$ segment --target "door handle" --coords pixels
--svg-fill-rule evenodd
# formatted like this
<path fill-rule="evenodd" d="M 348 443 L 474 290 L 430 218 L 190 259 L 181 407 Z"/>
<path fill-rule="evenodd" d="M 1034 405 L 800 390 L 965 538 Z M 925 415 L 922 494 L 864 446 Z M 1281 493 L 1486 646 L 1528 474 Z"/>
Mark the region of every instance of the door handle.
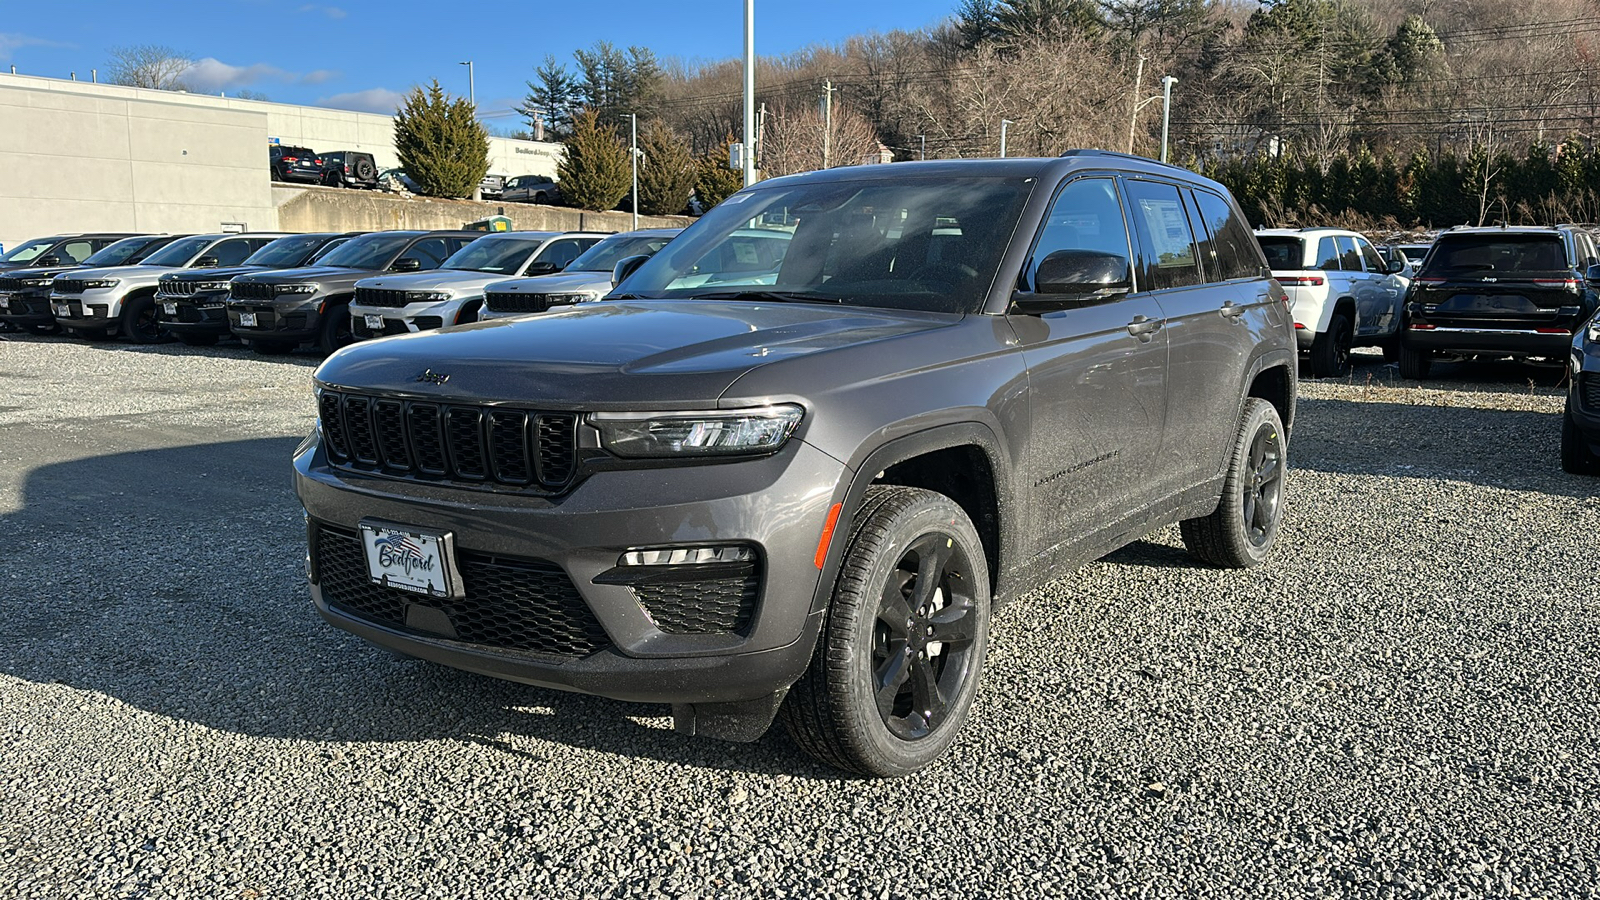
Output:
<path fill-rule="evenodd" d="M 1126 326 L 1130 335 L 1137 337 L 1141 342 L 1147 342 L 1151 340 L 1156 332 L 1164 325 L 1164 319 L 1153 319 L 1144 315 L 1138 315 Z"/>
<path fill-rule="evenodd" d="M 1237 319 L 1243 315 L 1247 307 L 1236 304 L 1231 300 L 1227 300 L 1219 309 L 1219 313 L 1223 318 Z"/>

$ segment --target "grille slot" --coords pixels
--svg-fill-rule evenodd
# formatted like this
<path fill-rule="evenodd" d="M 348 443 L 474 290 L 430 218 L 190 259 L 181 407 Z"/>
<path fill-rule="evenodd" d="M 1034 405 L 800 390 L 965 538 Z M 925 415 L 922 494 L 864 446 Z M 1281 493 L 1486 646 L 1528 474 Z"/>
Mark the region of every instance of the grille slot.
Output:
<path fill-rule="evenodd" d="M 0 277 L 0 291 L 15 292 L 23 290 L 22 279 L 10 277 Z"/>
<path fill-rule="evenodd" d="M 233 298 L 247 300 L 270 300 L 274 297 L 272 285 L 265 283 L 237 282 L 230 284 L 230 293 Z"/>
<path fill-rule="evenodd" d="M 81 294 L 85 289 L 83 280 L 71 279 L 63 279 L 58 277 L 51 282 L 52 292 L 66 294 Z"/>
<path fill-rule="evenodd" d="M 354 293 L 354 305 L 387 308 L 399 308 L 407 305 L 406 292 L 402 290 L 365 288 L 357 287 Z"/>
<path fill-rule="evenodd" d="M 188 296 L 196 293 L 195 287 L 197 282 L 177 280 L 167 280 L 160 283 L 158 292 L 165 295 L 182 296 Z"/>
<path fill-rule="evenodd" d="M 667 633 L 680 634 L 731 633 L 746 631 L 752 621 L 759 593 L 760 578 L 758 573 L 753 572 L 745 576 L 689 582 L 640 585 L 634 588 L 636 598 L 658 628 Z"/>
<path fill-rule="evenodd" d="M 448 617 L 459 641 L 492 648 L 573 657 L 586 656 L 609 645 L 609 638 L 562 568 L 543 561 L 499 556 L 458 549 L 457 564 L 465 596 L 457 599 L 431 598 L 373 584 L 368 577 L 362 542 L 355 532 L 318 524 L 313 542 L 314 561 L 325 601 L 341 610 L 382 626 L 436 638 L 440 635 L 406 627 L 406 607 L 414 605 L 440 610 Z"/>
<path fill-rule="evenodd" d="M 535 313 L 547 311 L 550 306 L 548 294 L 537 293 L 485 292 L 484 307 L 493 312 Z"/>
<path fill-rule="evenodd" d="M 344 467 L 373 470 L 420 479 L 440 479 L 490 484 L 552 492 L 565 488 L 577 475 L 577 414 L 530 412 L 512 409 L 443 404 L 375 397 L 325 388 L 317 402 L 331 460 Z"/>

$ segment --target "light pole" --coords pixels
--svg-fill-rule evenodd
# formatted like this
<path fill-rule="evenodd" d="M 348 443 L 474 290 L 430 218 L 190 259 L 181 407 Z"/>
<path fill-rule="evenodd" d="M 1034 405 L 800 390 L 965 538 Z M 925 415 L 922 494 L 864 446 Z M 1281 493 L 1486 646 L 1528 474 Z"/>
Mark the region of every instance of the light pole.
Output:
<path fill-rule="evenodd" d="M 926 160 L 926 141 L 925 134 L 920 134 L 916 136 L 919 138 L 919 145 L 920 159 L 924 161 Z"/>
<path fill-rule="evenodd" d="M 1000 147 L 999 158 L 1006 158 L 1007 154 L 1007 136 L 1008 126 L 1015 123 L 1007 119 L 1002 119 L 1001 124 Z"/>
<path fill-rule="evenodd" d="M 755 182 L 755 64 L 754 41 L 754 0 L 745 0 L 744 38 L 743 139 L 744 144 L 742 166 L 744 186 L 749 186 Z"/>
<path fill-rule="evenodd" d="M 632 230 L 639 230 L 638 211 L 638 164 L 640 153 L 638 146 L 637 127 L 637 113 L 627 114 L 631 123 L 631 143 L 630 158 L 632 166 Z"/>
<path fill-rule="evenodd" d="M 1169 130 L 1170 120 L 1170 107 L 1172 87 L 1179 79 L 1166 74 L 1161 80 L 1163 88 L 1163 110 L 1160 161 L 1164 163 L 1168 163 Z"/>
<path fill-rule="evenodd" d="M 476 114 L 474 74 L 473 61 L 469 60 L 458 63 L 467 67 L 469 75 L 469 102 L 473 105 L 475 116 Z"/>

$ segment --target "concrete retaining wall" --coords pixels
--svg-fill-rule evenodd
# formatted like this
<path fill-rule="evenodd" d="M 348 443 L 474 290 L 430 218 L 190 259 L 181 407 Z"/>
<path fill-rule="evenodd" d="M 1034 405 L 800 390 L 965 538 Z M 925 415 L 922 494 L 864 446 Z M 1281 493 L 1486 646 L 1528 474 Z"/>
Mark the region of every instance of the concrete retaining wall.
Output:
<path fill-rule="evenodd" d="M 275 185 L 272 189 L 279 230 L 303 232 L 404 229 L 455 229 L 466 223 L 502 213 L 512 219 L 515 230 L 536 230 L 621 232 L 632 228 L 632 214 L 620 212 L 589 212 L 565 208 L 516 203 L 400 197 L 377 192 L 345 189 Z M 640 217 L 640 227 L 682 227 L 692 221 L 684 217 Z"/>

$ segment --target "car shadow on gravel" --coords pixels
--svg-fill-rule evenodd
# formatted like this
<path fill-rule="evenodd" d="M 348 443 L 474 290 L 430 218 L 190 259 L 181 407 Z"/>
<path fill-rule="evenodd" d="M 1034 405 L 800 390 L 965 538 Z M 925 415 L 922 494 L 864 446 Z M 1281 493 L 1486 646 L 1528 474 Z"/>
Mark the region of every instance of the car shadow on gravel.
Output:
<path fill-rule="evenodd" d="M 0 494 L 0 547 L 6 547 L 6 575 L 0 575 L 0 616 L 7 638 L 0 642 L 0 673 L 37 685 L 57 684 L 111 698 L 150 715 L 256 738 L 352 743 L 463 741 L 527 759 L 548 759 L 555 744 L 700 768 L 838 778 L 792 749 L 778 728 L 753 744 L 733 744 L 672 733 L 667 706 L 627 703 L 500 681 L 390 654 L 320 621 L 304 583 L 304 523 L 286 477 L 296 439 L 271 438 L 116 453 L 39 466 L 26 474 L 17 509 Z M 61 695 L 63 709 L 79 706 L 83 698 Z"/>

